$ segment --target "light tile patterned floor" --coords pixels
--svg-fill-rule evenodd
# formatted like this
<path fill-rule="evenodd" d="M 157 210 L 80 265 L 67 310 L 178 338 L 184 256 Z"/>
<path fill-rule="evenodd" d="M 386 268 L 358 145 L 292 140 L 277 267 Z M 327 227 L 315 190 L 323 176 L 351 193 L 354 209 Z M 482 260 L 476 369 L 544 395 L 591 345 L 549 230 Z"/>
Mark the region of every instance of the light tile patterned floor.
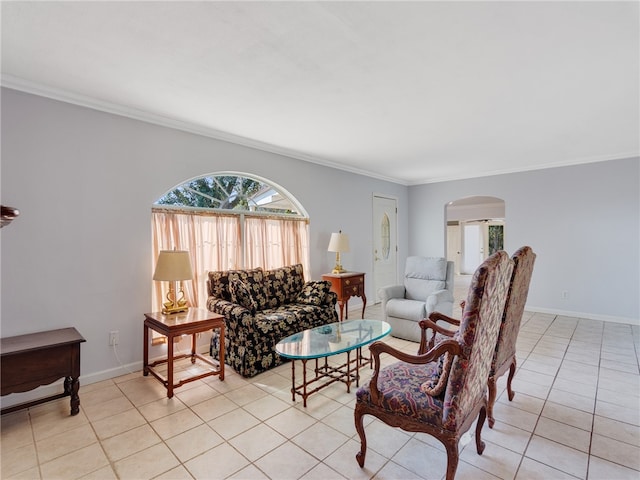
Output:
<path fill-rule="evenodd" d="M 370 417 L 365 418 L 369 446 L 365 470 L 359 468 L 354 457 L 360 446 L 353 424 L 354 391 L 347 393 L 343 384 L 334 385 L 309 397 L 307 408 L 291 400 L 289 363 L 253 378 L 244 379 L 228 368 L 224 383 L 212 377 L 180 387 L 170 401 L 158 380 L 136 373 L 81 387 L 81 413 L 68 417 L 68 398 L 3 416 L 1 438 L 2 479 L 229 479 L 442 479 L 447 458 L 439 442 L 423 434 L 413 434 L 389 427 Z M 638 365 L 639 330 L 628 325 L 526 312 L 518 342 L 518 372 L 514 380 L 515 398 L 510 403 L 504 394 L 505 376 L 501 380 L 493 430 L 485 424 L 482 436 L 487 445 L 483 455 L 477 455 L 472 441 L 462 448 L 457 479 L 640 479 L 640 377 Z M 416 344 L 388 337 L 387 342 L 409 352 L 415 352 Z M 367 308 L 367 318 L 381 318 L 379 305 Z"/>

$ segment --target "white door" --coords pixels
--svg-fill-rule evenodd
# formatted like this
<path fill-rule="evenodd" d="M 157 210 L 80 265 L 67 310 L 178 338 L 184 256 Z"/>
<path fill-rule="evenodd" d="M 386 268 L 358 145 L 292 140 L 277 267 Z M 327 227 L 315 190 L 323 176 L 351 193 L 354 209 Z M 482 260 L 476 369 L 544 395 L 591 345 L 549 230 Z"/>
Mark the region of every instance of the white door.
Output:
<path fill-rule="evenodd" d="M 467 274 L 473 274 L 484 259 L 484 246 L 485 242 L 483 237 L 482 225 L 478 223 L 463 223 L 463 267 L 460 273 Z"/>
<path fill-rule="evenodd" d="M 377 292 L 380 287 L 397 284 L 397 203 L 396 199 L 373 195 L 373 280 L 374 304 L 379 302 Z"/>

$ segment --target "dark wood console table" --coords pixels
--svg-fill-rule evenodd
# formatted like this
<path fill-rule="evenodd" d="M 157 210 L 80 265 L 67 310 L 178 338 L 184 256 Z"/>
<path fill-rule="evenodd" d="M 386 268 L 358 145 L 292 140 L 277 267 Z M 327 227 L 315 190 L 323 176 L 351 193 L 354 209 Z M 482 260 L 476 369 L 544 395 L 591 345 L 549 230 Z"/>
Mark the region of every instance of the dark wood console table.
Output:
<path fill-rule="evenodd" d="M 51 384 L 57 380 L 64 377 L 64 392 L 59 394 L 5 408 L 0 413 L 4 414 L 66 396 L 70 396 L 71 415 L 76 415 L 79 411 L 80 344 L 86 340 L 74 328 L 60 329 L 4 338 L 0 339 L 1 395 L 30 391 L 40 386 Z"/>

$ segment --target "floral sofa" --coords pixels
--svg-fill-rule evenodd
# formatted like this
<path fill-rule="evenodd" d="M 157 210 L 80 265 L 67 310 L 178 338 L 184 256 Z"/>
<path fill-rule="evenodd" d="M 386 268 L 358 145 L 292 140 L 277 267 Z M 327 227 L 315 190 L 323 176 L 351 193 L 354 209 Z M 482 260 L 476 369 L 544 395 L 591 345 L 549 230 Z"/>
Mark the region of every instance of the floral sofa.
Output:
<path fill-rule="evenodd" d="M 275 352 L 275 345 L 283 338 L 306 329 L 339 321 L 336 310 L 337 295 L 330 291 L 330 283 L 325 281 L 304 281 L 302 264 L 269 270 L 256 269 L 246 270 L 214 271 L 208 273 L 208 294 L 207 307 L 210 311 L 223 315 L 225 319 L 225 362 L 244 377 L 250 377 L 281 364 L 284 360 Z M 220 335 L 215 330 L 211 340 L 210 355 L 218 359 Z"/>

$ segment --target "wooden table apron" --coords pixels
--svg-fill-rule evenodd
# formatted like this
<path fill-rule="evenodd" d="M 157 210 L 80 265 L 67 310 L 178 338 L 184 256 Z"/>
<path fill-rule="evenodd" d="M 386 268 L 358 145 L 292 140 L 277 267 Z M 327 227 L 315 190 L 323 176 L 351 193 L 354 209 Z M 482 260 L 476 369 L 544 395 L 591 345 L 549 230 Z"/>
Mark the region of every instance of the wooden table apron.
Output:
<path fill-rule="evenodd" d="M 2 414 L 46 402 L 51 400 L 70 396 L 70 415 L 76 415 L 79 411 L 80 344 L 86 341 L 73 327 L 5 338 L 1 339 L 0 355 L 1 373 L 1 395 L 26 392 L 41 386 L 50 384 L 64 377 L 64 392 L 59 394 L 9 407 L 1 410 Z"/>
<path fill-rule="evenodd" d="M 146 313 L 143 331 L 144 342 L 143 375 L 146 376 L 150 373 L 167 387 L 167 397 L 172 398 L 173 390 L 186 383 L 217 374 L 220 380 L 224 380 L 224 316 L 208 312 L 206 316 L 191 322 L 179 324 L 166 324 L 156 318 L 172 318 L 159 313 Z M 196 334 L 216 328 L 220 331 L 219 366 L 196 352 L 197 342 Z M 174 384 L 174 377 L 173 364 L 176 359 L 191 357 L 191 363 L 195 363 L 196 358 L 214 368 L 204 373 L 185 378 Z M 149 328 L 167 337 L 167 358 L 150 363 L 148 359 L 149 353 Z M 191 350 L 190 354 L 181 354 L 174 357 L 174 338 L 184 335 L 192 335 Z M 167 362 L 167 376 L 160 374 L 153 367 Z"/>

